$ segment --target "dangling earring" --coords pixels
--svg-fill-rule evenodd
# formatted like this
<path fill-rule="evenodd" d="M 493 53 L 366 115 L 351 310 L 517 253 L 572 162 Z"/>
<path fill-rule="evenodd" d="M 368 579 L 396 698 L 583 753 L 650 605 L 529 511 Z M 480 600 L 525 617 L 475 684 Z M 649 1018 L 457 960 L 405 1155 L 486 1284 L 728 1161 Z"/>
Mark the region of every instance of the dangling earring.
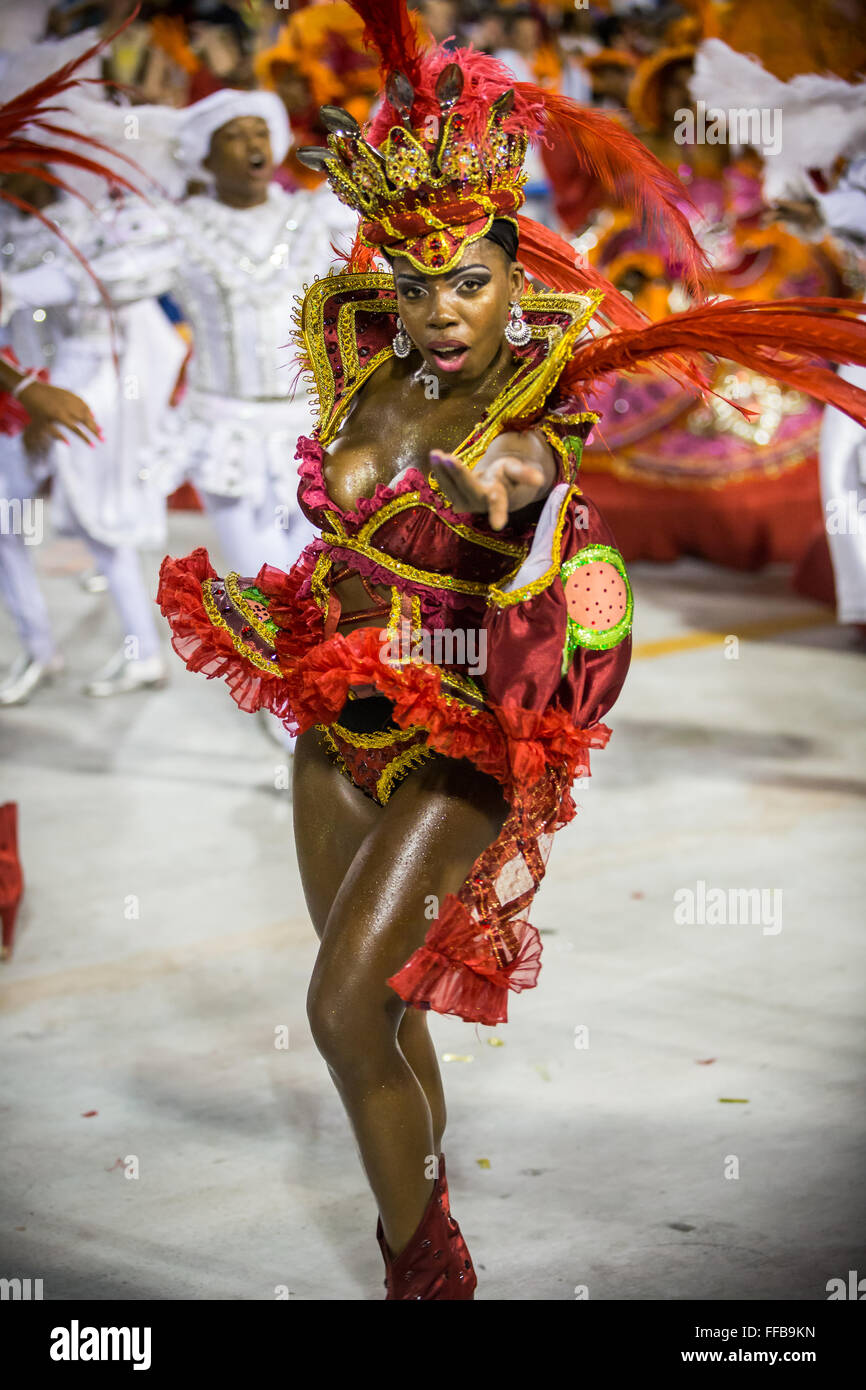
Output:
<path fill-rule="evenodd" d="M 402 359 L 408 357 L 413 347 L 412 341 L 405 329 L 402 319 L 398 316 L 397 321 L 397 327 L 398 331 L 393 340 L 393 349 L 396 356 Z"/>
<path fill-rule="evenodd" d="M 530 327 L 523 319 L 523 309 L 519 303 L 515 302 L 511 305 L 509 321 L 505 329 L 505 337 L 511 346 L 518 347 L 524 347 L 530 342 L 532 336 Z"/>

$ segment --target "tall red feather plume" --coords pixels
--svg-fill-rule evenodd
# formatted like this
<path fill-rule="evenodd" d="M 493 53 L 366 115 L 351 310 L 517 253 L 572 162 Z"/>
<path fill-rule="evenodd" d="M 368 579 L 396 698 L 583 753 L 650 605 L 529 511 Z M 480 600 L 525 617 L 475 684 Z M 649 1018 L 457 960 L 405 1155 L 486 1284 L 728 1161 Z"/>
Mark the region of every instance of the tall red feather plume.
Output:
<path fill-rule="evenodd" d="M 702 284 L 711 274 L 711 267 L 703 250 L 694 237 L 687 214 L 691 204 L 684 186 L 638 139 L 610 116 L 596 110 L 579 106 L 569 99 L 527 83 L 518 83 L 514 89 L 527 100 L 539 100 L 544 107 L 545 133 L 552 139 L 564 140 L 571 145 L 582 169 L 598 180 L 609 193 L 633 212 L 635 216 L 668 237 L 682 265 L 682 276 L 694 298 L 703 298 Z"/>
<path fill-rule="evenodd" d="M 128 156 L 91 136 L 46 119 L 64 111 L 65 107 L 51 104 L 63 93 L 92 80 L 80 78 L 77 74 L 94 56 L 105 48 L 136 19 L 141 6 L 137 6 L 116 30 L 100 39 L 77 57 L 0 107 L 0 174 L 26 171 L 35 175 L 42 181 L 79 197 L 89 206 L 89 202 L 75 187 L 42 166 L 49 164 L 81 169 L 104 178 L 111 185 L 119 185 L 134 193 L 141 191 L 116 170 L 72 149 L 38 141 L 21 133 L 27 128 L 79 143 L 89 150 L 101 151 L 125 162 L 135 171 L 139 168 Z M 119 365 L 112 306 L 104 286 L 87 261 L 56 224 L 30 203 L 0 188 L 0 198 L 34 217 L 59 237 L 80 262 L 92 280 L 111 315 L 112 350 L 115 366 Z"/>
<path fill-rule="evenodd" d="M 47 163 L 82 169 L 105 178 L 110 184 L 119 185 L 134 193 L 141 191 L 116 170 L 72 149 L 40 141 L 22 133 L 27 128 L 80 144 L 90 151 L 100 151 L 124 162 L 135 172 L 143 173 L 128 155 L 93 137 L 45 118 L 64 113 L 64 106 L 51 104 L 66 91 L 97 80 L 78 77 L 79 70 L 115 40 L 137 17 L 140 6 L 136 6 L 127 19 L 113 32 L 100 39 L 77 57 L 0 107 L 0 173 L 11 173 L 25 170 L 80 197 L 79 193 L 39 166 Z M 25 210 L 35 213 L 28 203 Z"/>
<path fill-rule="evenodd" d="M 365 23 L 363 41 L 369 47 L 375 47 L 381 56 L 383 73 L 389 74 L 395 71 L 402 71 L 416 88 L 420 83 L 420 66 L 422 51 L 416 26 L 408 11 L 406 0 L 348 0 L 351 7 Z"/>
<path fill-rule="evenodd" d="M 860 424 L 866 425 L 866 392 L 844 381 L 816 359 L 866 366 L 866 325 L 856 316 L 866 314 L 865 303 L 829 298 L 752 302 L 725 301 L 702 305 L 640 329 L 621 330 L 577 347 L 561 378 L 564 384 L 583 396 L 597 383 L 612 373 L 630 370 L 671 353 L 688 355 L 697 363 L 708 354 L 732 361 L 795 388 L 843 411 Z"/>
<path fill-rule="evenodd" d="M 584 293 L 590 289 L 600 289 L 606 295 L 600 314 L 618 328 L 641 328 L 650 323 L 649 318 L 619 291 L 595 268 L 579 260 L 573 247 L 554 231 L 518 213 L 515 218 L 519 232 L 519 259 L 532 276 L 551 288 L 566 293 Z"/>

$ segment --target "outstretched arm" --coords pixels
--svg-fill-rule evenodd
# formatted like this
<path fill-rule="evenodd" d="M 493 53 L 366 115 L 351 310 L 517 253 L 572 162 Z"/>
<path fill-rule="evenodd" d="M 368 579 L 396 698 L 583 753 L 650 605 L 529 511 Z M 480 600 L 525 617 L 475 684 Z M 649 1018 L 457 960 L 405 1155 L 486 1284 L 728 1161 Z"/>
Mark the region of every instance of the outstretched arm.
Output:
<path fill-rule="evenodd" d="M 501 530 L 507 525 L 509 513 L 517 511 L 546 496 L 556 480 L 556 464 L 553 451 L 541 433 L 530 431 L 524 433 L 506 432 L 497 437 L 472 470 L 452 455 L 433 450 L 430 454 L 431 470 L 440 488 L 456 511 L 471 512 L 486 512 L 492 529 Z"/>

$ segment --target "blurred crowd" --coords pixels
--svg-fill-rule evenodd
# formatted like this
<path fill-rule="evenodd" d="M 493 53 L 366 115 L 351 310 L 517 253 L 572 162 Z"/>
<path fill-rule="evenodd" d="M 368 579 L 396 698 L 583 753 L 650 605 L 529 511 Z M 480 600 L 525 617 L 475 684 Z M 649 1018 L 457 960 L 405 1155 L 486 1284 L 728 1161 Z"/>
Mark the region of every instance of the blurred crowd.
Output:
<path fill-rule="evenodd" d="M 690 104 L 688 85 L 698 45 L 708 38 L 721 39 L 737 52 L 754 55 L 768 72 L 783 81 L 805 73 L 830 74 L 849 81 L 866 71 L 866 7 L 858 0 L 591 0 L 418 0 L 413 6 L 423 27 L 437 43 L 472 44 L 504 61 L 519 78 L 614 113 L 664 159 L 669 154 L 675 113 Z M 103 74 L 117 101 L 185 107 L 224 87 L 273 90 L 281 97 L 292 125 L 293 144 L 279 177 L 286 187 L 311 187 L 319 180 L 293 157 L 297 146 L 320 143 L 324 135 L 317 116 L 325 103 L 341 105 L 363 122 L 379 94 L 376 68 L 362 41 L 362 24 L 345 0 L 147 0 L 71 0 L 12 3 L 0 13 L 0 52 L 88 30 L 110 33 L 131 18 L 103 58 Z M 593 206 L 592 191 L 562 151 L 543 151 L 530 162 L 529 214 L 572 233 L 584 229 Z"/>
<path fill-rule="evenodd" d="M 863 71 L 866 60 L 866 14 L 858 0 L 579 0 L 420 0 L 412 7 L 437 43 L 474 46 L 498 56 L 510 55 L 543 85 L 588 90 L 599 104 L 624 104 L 636 64 L 660 50 L 718 36 L 737 50 L 757 55 L 767 69 L 783 80 L 802 72 L 831 72 L 848 79 Z M 249 87 L 277 79 L 286 85 L 291 105 L 299 105 L 326 73 L 342 81 L 350 92 L 375 96 L 374 70 L 360 42 L 360 21 L 338 0 L 143 0 L 135 20 L 113 47 L 107 74 L 128 87 L 132 99 L 182 106 L 223 85 Z M 0 45 L 9 46 L 3 33 L 26 23 L 31 37 L 68 35 L 99 25 L 110 31 L 135 10 L 134 0 L 64 0 L 59 4 L 28 4 L 16 18 L 13 0 L 0 23 Z"/>

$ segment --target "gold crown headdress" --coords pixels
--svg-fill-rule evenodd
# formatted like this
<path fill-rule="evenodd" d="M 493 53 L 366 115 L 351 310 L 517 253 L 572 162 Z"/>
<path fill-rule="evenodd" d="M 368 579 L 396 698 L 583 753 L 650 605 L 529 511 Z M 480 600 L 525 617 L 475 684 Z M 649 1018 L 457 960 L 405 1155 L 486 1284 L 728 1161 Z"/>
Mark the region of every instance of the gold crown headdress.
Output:
<path fill-rule="evenodd" d="M 360 245 L 406 257 L 425 274 L 447 273 L 457 263 L 466 244 L 487 235 L 495 219 L 511 220 L 519 234 L 520 259 L 530 273 L 553 289 L 577 292 L 600 286 L 607 295 L 605 308 L 614 322 L 636 326 L 643 316 L 576 257 L 574 248 L 549 229 L 521 215 L 525 180 L 522 167 L 529 141 L 556 141 L 572 149 L 577 167 L 594 178 L 645 221 L 663 226 L 681 260 L 682 279 L 697 292 L 707 267 L 681 203 L 687 200 L 681 183 L 625 129 L 607 116 L 529 83 L 519 82 L 505 65 L 475 49 L 423 48 L 405 0 L 348 0 L 365 23 L 364 42 L 379 51 L 386 99 L 364 132 L 346 111 L 329 105 L 321 113 L 329 133 L 327 147 L 298 150 L 299 159 L 327 175 L 337 196 L 360 213 Z"/>
<path fill-rule="evenodd" d="M 361 214 L 361 240 L 370 247 L 405 256 L 423 273 L 443 273 L 453 268 L 466 244 L 486 235 L 495 219 L 513 218 L 525 200 L 523 166 L 530 135 L 526 119 L 538 109 L 519 111 L 514 88 L 508 85 L 509 74 L 482 55 L 466 54 L 440 68 L 433 87 L 433 102 L 417 91 L 402 71 L 390 74 L 386 89 L 388 104 L 399 116 L 399 123 L 389 124 L 378 146 L 364 138 L 359 124 L 340 107 L 323 107 L 320 115 L 329 132 L 327 148 L 302 148 L 297 156 L 310 167 L 325 170 L 336 196 Z M 479 58 L 486 80 L 498 78 L 499 93 L 491 100 L 484 100 L 479 93 Z M 479 109 L 485 114 L 480 126 Z"/>

